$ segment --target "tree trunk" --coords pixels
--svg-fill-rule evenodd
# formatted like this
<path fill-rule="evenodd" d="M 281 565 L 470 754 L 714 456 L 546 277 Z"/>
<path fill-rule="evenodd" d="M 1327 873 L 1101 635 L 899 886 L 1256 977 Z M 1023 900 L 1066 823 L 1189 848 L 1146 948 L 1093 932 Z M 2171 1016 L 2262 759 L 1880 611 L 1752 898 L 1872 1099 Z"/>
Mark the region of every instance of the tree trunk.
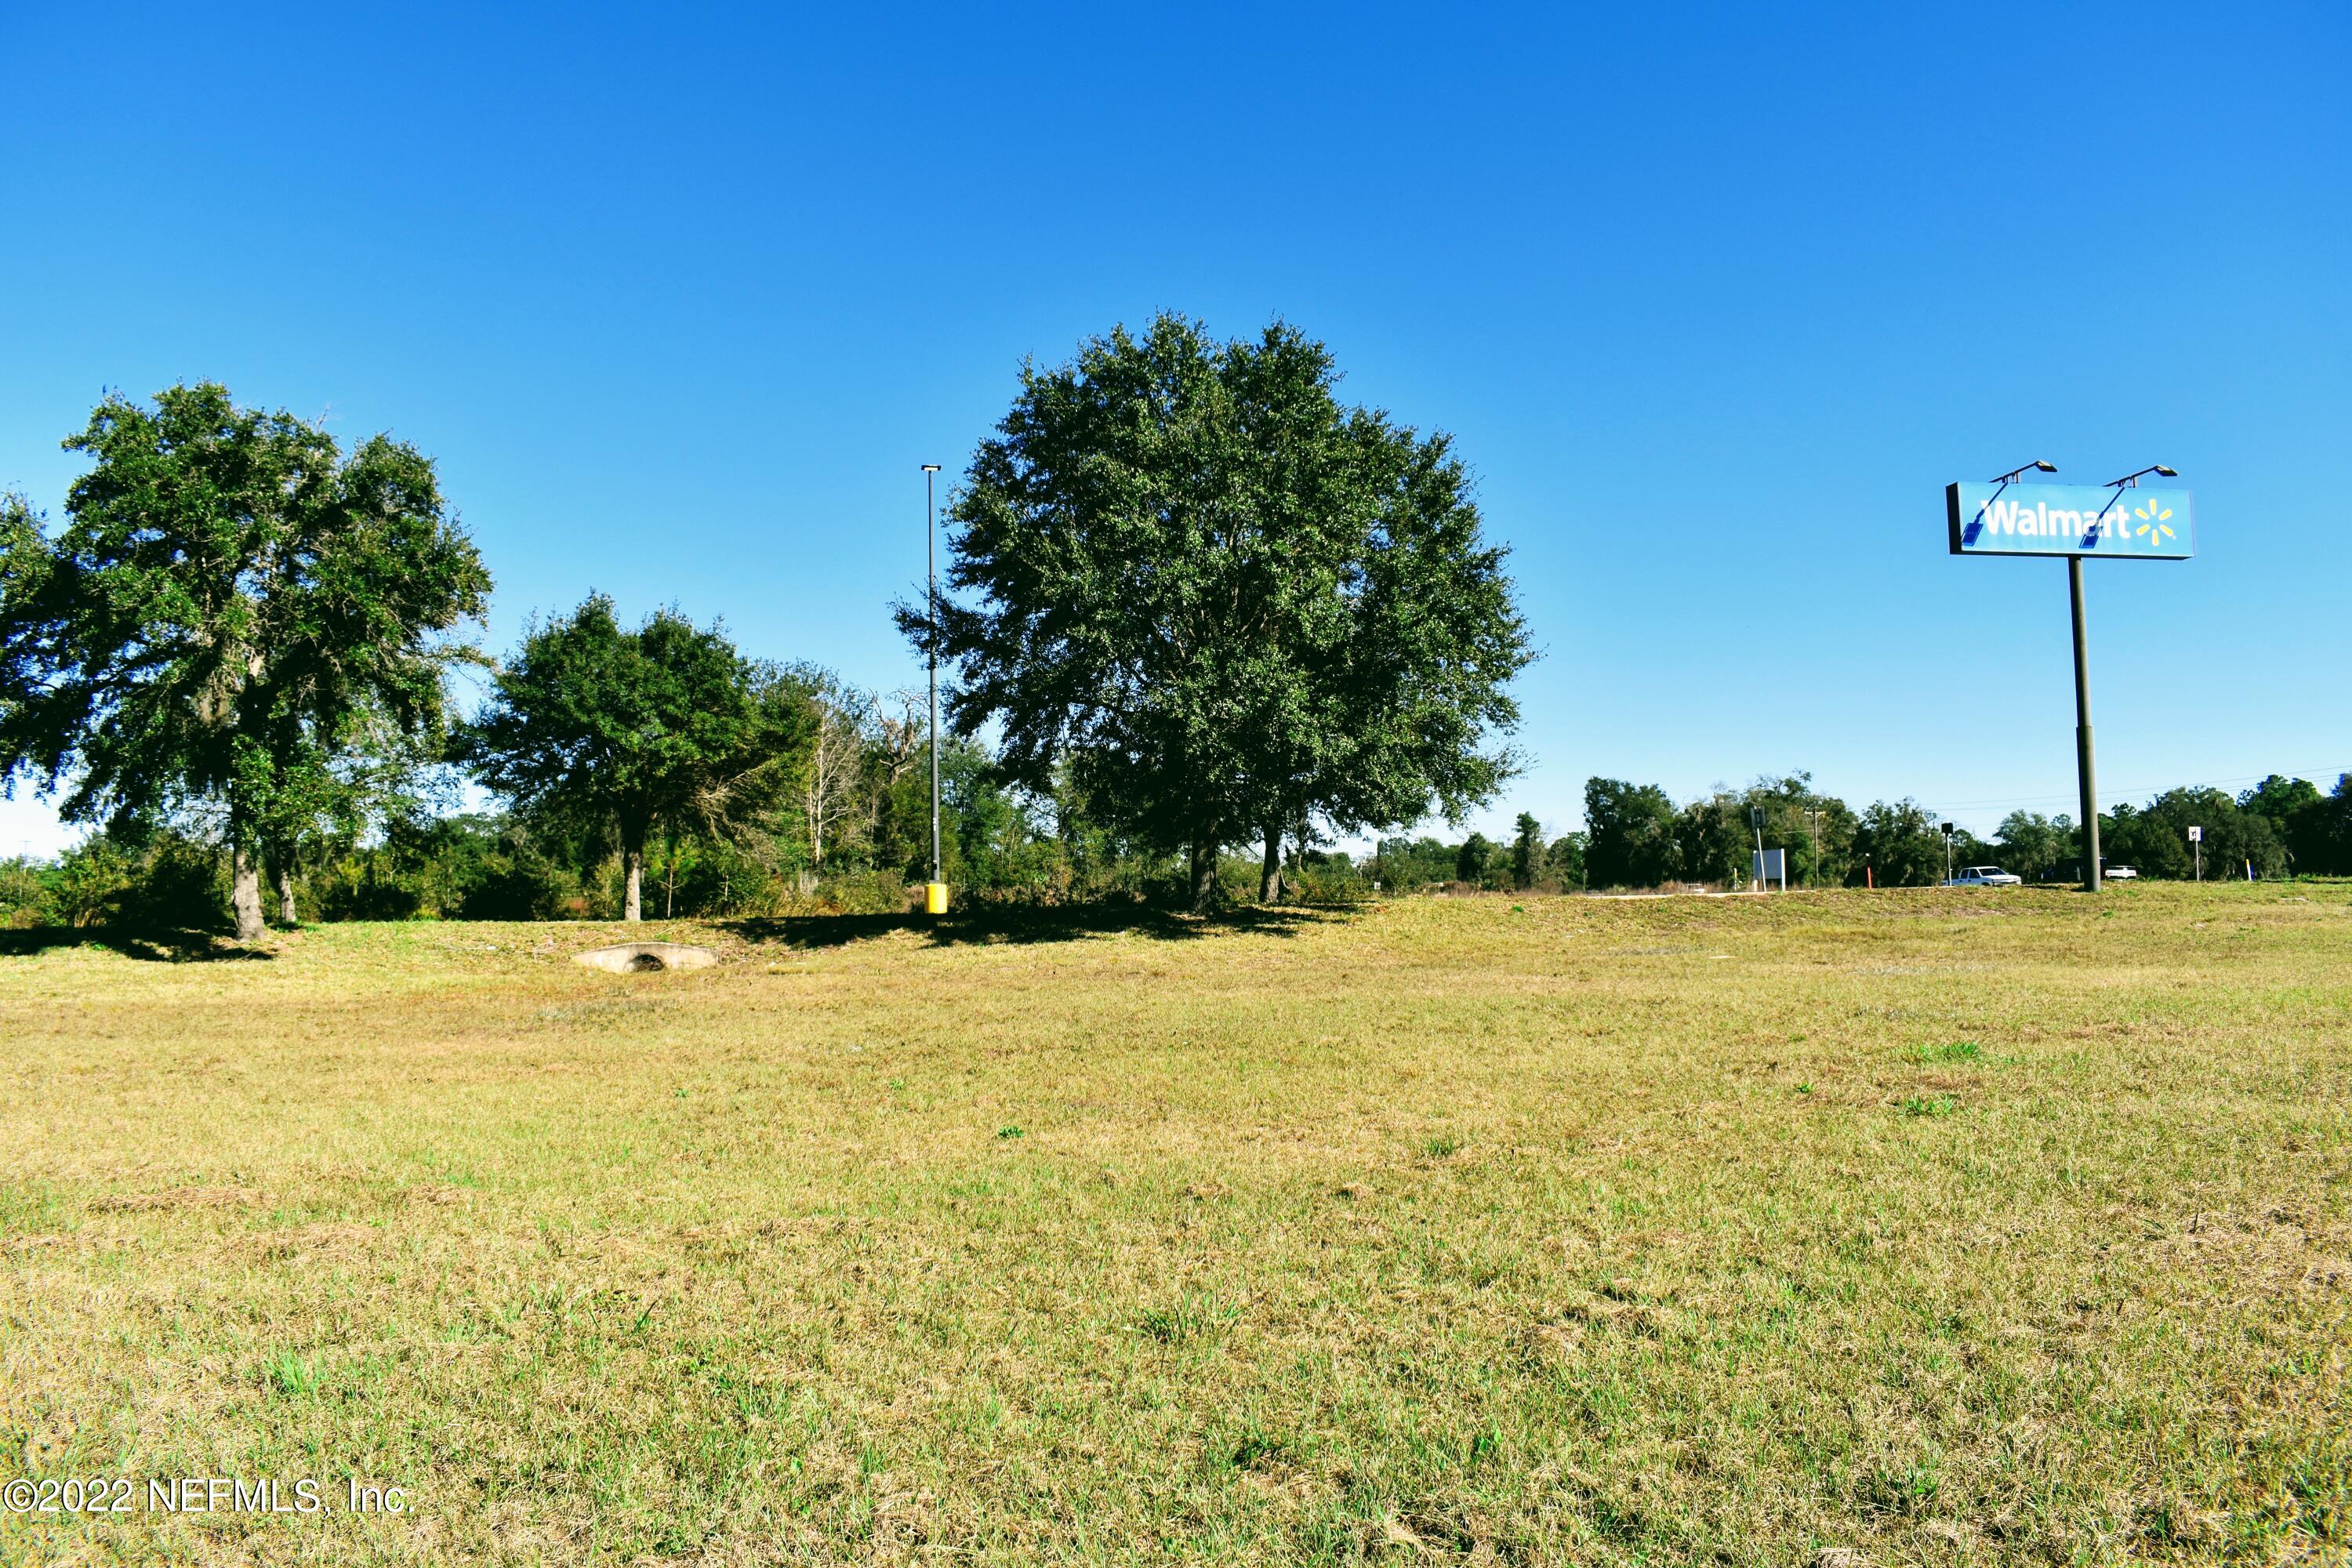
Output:
<path fill-rule="evenodd" d="M 641 844 L 633 844 L 625 847 L 625 882 L 624 921 L 629 922 L 639 922 L 642 918 L 641 896 L 644 862 L 644 851 Z"/>
<path fill-rule="evenodd" d="M 291 928 L 299 924 L 293 879 L 289 858 L 282 857 L 278 859 L 275 868 L 276 888 L 279 908 L 279 921 L 281 925 Z"/>
<path fill-rule="evenodd" d="M 810 862 L 812 867 L 821 868 L 824 848 L 821 768 L 823 756 L 813 759 L 809 800 L 805 814 L 811 849 Z"/>
<path fill-rule="evenodd" d="M 236 941 L 248 943 L 257 942 L 264 936 L 266 930 L 259 884 L 259 869 L 253 847 L 233 837 L 232 851 L 233 889 L 232 899 Z"/>
<path fill-rule="evenodd" d="M 1213 825 L 1201 830 L 1191 847 L 1191 867 L 1194 912 L 1205 914 L 1213 911 L 1218 897 L 1217 862 L 1220 841 Z"/>
<path fill-rule="evenodd" d="M 1279 828 L 1270 827 L 1265 831 L 1259 898 L 1261 904 L 1271 905 L 1280 901 L 1282 895 L 1282 874 L 1281 853 L 1283 835 Z"/>

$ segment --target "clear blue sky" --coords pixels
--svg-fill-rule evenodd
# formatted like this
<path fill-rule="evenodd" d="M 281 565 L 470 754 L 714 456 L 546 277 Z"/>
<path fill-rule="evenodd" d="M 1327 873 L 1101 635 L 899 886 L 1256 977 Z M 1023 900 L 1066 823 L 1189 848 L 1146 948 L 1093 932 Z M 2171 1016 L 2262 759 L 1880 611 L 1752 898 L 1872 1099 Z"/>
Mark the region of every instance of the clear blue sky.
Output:
<path fill-rule="evenodd" d="M 2094 699 L 2108 799 L 2179 783 L 2352 768 L 2352 26 L 2341 5 L 1684 8 L 1201 10 L 597 7 L 156 7 L 10 6 L 0 17 L 0 479 L 55 513 L 76 466 L 57 446 L 102 393 L 217 377 L 245 401 L 327 416 L 345 438 L 388 427 L 433 456 L 498 580 L 490 643 L 593 589 L 726 622 L 752 654 L 818 659 L 883 688 L 919 677 L 884 610 L 921 575 L 921 461 L 959 468 L 1009 400 L 1021 358 L 1064 359 L 1082 337 L 1172 307 L 1239 335 L 1280 314 L 1329 342 L 1352 397 L 1458 436 L 1545 657 L 1522 679 L 1529 769 L 1483 824 L 1524 808 L 1568 826 L 1591 773 L 1663 783 L 1678 796 L 1796 767 L 1857 804 L 1906 795 L 1986 830 L 2011 806 L 2070 807 L 2073 723 L 2063 566 L 1947 556 L 1940 489 L 2044 455 L 2082 483 L 2163 460 L 2197 490 L 2200 560 L 2091 568 Z M 0 852 L 54 844 L 53 818 L 26 803 L 0 806 Z"/>

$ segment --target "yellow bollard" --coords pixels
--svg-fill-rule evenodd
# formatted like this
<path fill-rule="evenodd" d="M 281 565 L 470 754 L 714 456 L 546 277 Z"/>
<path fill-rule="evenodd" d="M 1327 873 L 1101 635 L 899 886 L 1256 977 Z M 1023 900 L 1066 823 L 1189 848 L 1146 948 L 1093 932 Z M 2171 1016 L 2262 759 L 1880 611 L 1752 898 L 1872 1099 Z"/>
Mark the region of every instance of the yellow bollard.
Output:
<path fill-rule="evenodd" d="M 930 882 L 926 884 L 926 910 L 929 915 L 944 915 L 948 910 L 948 885 L 943 882 Z"/>

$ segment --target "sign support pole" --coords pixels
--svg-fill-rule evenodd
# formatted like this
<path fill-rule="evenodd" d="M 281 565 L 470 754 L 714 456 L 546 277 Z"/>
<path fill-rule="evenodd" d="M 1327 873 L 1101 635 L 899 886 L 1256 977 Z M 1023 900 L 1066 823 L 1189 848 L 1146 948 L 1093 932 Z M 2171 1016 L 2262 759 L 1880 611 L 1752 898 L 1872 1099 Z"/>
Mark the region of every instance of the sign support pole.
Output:
<path fill-rule="evenodd" d="M 2073 639 L 2076 710 L 2079 789 L 2085 858 L 2083 886 L 2086 892 L 2100 892 L 2103 878 L 2095 781 L 2095 757 L 2087 675 L 2087 642 L 2082 556 L 2071 554 L 2067 559 Z"/>
<path fill-rule="evenodd" d="M 2087 635 L 2082 562 L 2087 553 L 2105 559 L 2187 560 L 2195 554 L 2192 496 L 2187 489 L 2168 489 L 2140 498 L 2146 504 L 2118 511 L 2128 492 L 2137 493 L 2140 478 L 2152 474 L 2177 479 L 2178 470 L 2158 463 L 2143 468 L 2101 487 L 2019 484 L 2028 472 L 2056 473 L 2055 464 L 2040 458 L 1981 484 L 1954 483 L 1946 487 L 1946 513 L 1951 554 L 2063 556 L 2067 559 L 2076 704 L 2083 889 L 2095 895 L 2104 883 L 2087 668 Z"/>

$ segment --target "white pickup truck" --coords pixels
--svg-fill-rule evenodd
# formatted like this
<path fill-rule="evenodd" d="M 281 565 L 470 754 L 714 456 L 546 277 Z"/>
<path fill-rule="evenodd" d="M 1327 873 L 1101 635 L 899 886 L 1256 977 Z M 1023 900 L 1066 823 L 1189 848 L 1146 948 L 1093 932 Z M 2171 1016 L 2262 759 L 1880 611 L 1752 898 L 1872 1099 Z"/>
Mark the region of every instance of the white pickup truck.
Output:
<path fill-rule="evenodd" d="M 1966 867 L 1941 885 L 1948 887 L 2021 886 L 2022 879 L 1994 866 Z"/>

